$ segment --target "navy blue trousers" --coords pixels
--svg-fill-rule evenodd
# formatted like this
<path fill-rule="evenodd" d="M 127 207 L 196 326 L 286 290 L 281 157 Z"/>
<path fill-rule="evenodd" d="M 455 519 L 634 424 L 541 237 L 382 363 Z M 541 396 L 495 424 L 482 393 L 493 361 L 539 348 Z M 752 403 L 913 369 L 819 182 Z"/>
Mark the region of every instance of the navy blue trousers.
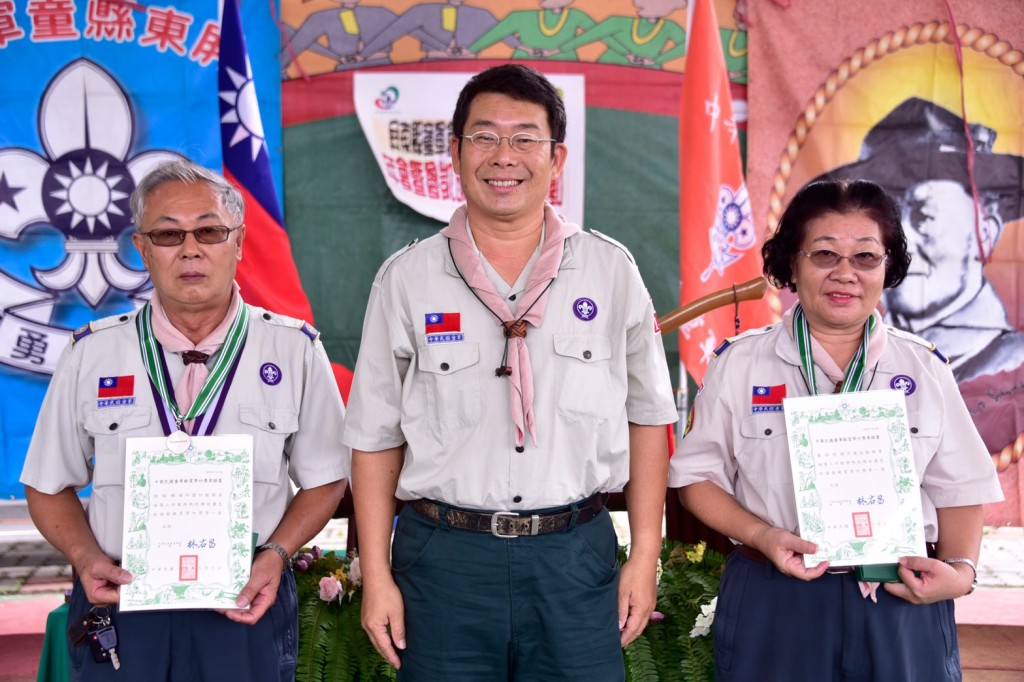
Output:
<path fill-rule="evenodd" d="M 717 682 L 786 681 L 800 680 L 858 682 L 925 682 L 958 681 L 962 678 L 952 600 L 917 606 L 890 594 L 881 587 L 877 590 L 878 604 L 861 595 L 854 573 L 825 575 L 808 583 L 782 574 L 770 563 L 759 563 L 734 552 L 729 556 L 721 584 L 714 621 L 716 678 Z"/>
<path fill-rule="evenodd" d="M 501 539 L 489 534 L 442 527 L 423 517 L 407 505 L 401 511 L 392 548 L 393 573 L 404 600 L 408 648 L 399 652 L 402 664 L 398 672 L 399 682 L 545 682 L 549 681 L 622 682 L 624 673 L 617 614 L 617 541 L 607 509 L 583 525 L 565 531 L 536 536 Z"/>
<path fill-rule="evenodd" d="M 222 682 L 229 681 L 280 682 L 293 680 L 297 659 L 298 635 L 297 602 L 294 576 L 289 569 L 282 576 L 276 602 L 254 626 L 239 624 L 216 612 L 199 610 L 120 612 L 115 609 L 113 615 L 119 642 L 117 648 L 122 667 L 115 672 L 111 663 L 95 663 L 87 643 L 76 647 L 69 642 L 71 682 L 109 681 L 114 682 L 178 682 L 193 681 Z M 69 624 L 91 609 L 80 584 L 76 579 L 69 607 Z"/>

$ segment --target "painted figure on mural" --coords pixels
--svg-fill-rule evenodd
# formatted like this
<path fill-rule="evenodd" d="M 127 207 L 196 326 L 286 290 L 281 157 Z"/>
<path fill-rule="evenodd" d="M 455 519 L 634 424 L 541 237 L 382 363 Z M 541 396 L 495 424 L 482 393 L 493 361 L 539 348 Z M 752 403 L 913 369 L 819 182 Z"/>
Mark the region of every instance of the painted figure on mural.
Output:
<path fill-rule="evenodd" d="M 662 68 L 663 64 L 684 55 L 686 47 L 686 32 L 679 24 L 667 18 L 674 11 L 684 9 L 687 5 L 687 0 L 634 0 L 637 17 L 611 16 L 561 47 L 564 53 L 597 41 L 603 41 L 608 49 L 597 59 L 597 63 L 615 64 Z"/>
<path fill-rule="evenodd" d="M 474 42 L 469 48 L 470 52 L 477 53 L 503 40 L 510 38 L 516 43 L 512 58 L 521 59 L 549 58 L 556 60 L 577 61 L 577 51 L 562 49 L 564 44 L 595 26 L 595 21 L 583 11 L 569 7 L 575 0 L 539 0 L 539 11 L 526 10 L 512 11 L 490 30 Z"/>
<path fill-rule="evenodd" d="M 1024 364 L 1024 337 L 1009 321 L 1004 303 L 985 274 L 982 252 L 987 262 L 1006 224 L 1024 217 L 1022 174 L 1024 157 L 992 152 L 997 131 L 976 122 L 969 125 L 974 147 L 974 172 L 981 207 L 976 234 L 975 207 L 971 194 L 963 119 L 937 104 L 911 97 L 900 104 L 870 130 L 863 141 L 860 159 L 829 172 L 823 177 L 871 179 L 886 188 L 902 205 L 904 226 L 913 259 L 903 286 L 885 292 L 886 322 L 929 339 L 948 359 L 958 382 L 1017 368 Z"/>
<path fill-rule="evenodd" d="M 344 70 L 391 63 L 391 43 L 377 42 L 372 50 L 365 50 L 366 37 L 376 35 L 395 20 L 396 14 L 383 7 L 360 6 L 360 0 L 338 0 L 341 9 L 328 9 L 315 12 L 309 15 L 297 30 L 283 23 L 287 42 L 280 56 L 283 72 L 301 54 L 308 50 L 338 62 L 335 70 Z M 326 46 L 319 42 L 323 37 L 328 42 Z"/>
<path fill-rule="evenodd" d="M 465 5 L 465 0 L 448 0 L 443 3 L 428 3 L 414 5 L 366 43 L 365 50 L 370 53 L 403 37 L 409 36 L 420 41 L 425 60 L 461 58 L 470 58 L 474 56 L 469 48 L 472 43 L 499 22 L 489 10 Z M 510 38 L 505 41 L 511 47 L 515 46 Z"/>

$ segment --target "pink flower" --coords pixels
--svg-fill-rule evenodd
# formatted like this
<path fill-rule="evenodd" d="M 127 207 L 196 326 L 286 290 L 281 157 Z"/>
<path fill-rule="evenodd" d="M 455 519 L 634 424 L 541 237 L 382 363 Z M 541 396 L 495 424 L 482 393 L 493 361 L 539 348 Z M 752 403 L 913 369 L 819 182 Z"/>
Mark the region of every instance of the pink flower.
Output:
<path fill-rule="evenodd" d="M 331 602 L 338 598 L 341 591 L 341 585 L 339 581 L 332 576 L 322 577 L 319 583 L 319 595 L 320 599 L 327 602 Z"/>
<path fill-rule="evenodd" d="M 651 612 L 650 621 L 653 622 L 659 622 L 665 620 L 665 616 L 662 612 L 656 611 Z"/>
<path fill-rule="evenodd" d="M 361 585 L 361 570 L 359 558 L 355 557 L 352 561 L 349 568 L 349 580 L 355 585 Z"/>

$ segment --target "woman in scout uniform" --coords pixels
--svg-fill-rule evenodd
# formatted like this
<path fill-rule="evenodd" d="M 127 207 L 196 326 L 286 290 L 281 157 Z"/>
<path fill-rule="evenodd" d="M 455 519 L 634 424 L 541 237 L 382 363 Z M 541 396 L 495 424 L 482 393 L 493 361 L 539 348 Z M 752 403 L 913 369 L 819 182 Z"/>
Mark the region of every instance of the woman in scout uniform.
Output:
<path fill-rule="evenodd" d="M 764 272 L 775 285 L 793 290 L 799 299 L 778 324 L 748 332 L 719 346 L 695 403 L 692 424 L 671 464 L 670 487 L 678 487 L 682 503 L 705 523 L 740 543 L 730 556 L 722 580 L 714 621 L 716 672 L 718 680 L 959 680 L 961 676 L 952 600 L 973 590 L 982 529 L 982 504 L 1002 499 L 997 478 L 944 358 L 927 341 L 884 325 L 876 308 L 884 289 L 900 284 L 910 262 L 898 205 L 876 184 L 866 181 L 828 180 L 807 185 L 797 193 L 783 215 L 777 233 L 763 245 Z M 817 552 L 816 545 L 800 537 L 783 398 L 892 388 L 904 391 L 929 555 L 900 557 L 897 583 L 863 583 L 852 567 L 805 566 L 804 555 Z"/>

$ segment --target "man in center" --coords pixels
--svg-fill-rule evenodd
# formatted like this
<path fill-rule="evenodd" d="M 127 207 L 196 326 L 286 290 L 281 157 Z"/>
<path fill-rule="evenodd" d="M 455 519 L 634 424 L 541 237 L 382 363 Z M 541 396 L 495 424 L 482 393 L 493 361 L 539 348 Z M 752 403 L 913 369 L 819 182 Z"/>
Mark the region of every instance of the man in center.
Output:
<path fill-rule="evenodd" d="M 617 242 L 564 221 L 545 201 L 551 182 L 561 174 L 567 157 L 565 108 L 557 90 L 540 73 L 511 63 L 486 70 L 467 82 L 455 108 L 450 152 L 467 200 L 443 231 L 392 256 L 378 271 L 370 295 L 343 440 L 354 449 L 352 483 L 364 584 L 362 623 L 375 646 L 396 667 L 401 681 L 554 680 L 624 680 L 621 648 L 641 634 L 654 607 L 668 458 L 665 426 L 677 418 L 654 308 L 631 255 Z M 631 538 L 630 559 L 619 569 L 616 536 L 604 502 L 606 492 L 625 487 Z M 406 502 L 394 526 L 395 497 Z"/>

